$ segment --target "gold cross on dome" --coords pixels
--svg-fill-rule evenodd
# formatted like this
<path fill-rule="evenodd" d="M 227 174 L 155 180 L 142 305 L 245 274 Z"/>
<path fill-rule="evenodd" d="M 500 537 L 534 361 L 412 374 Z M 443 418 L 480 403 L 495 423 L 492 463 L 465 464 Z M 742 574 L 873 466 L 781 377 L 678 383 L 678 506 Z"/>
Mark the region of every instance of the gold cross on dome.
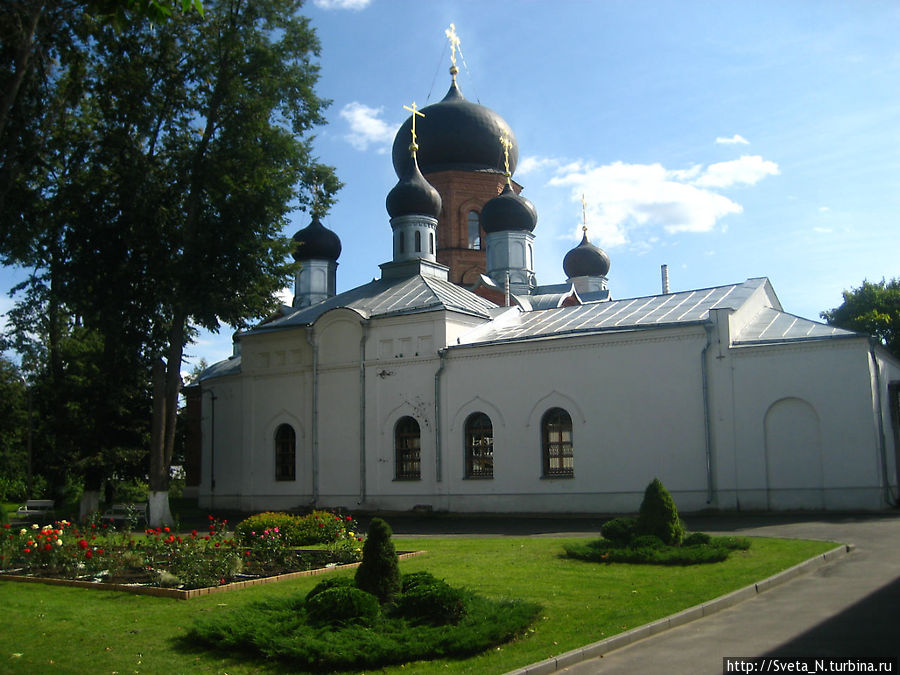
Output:
<path fill-rule="evenodd" d="M 582 229 L 585 237 L 588 229 L 586 223 L 586 201 L 583 193 L 581 199 L 583 214 L 583 225 Z"/>
<path fill-rule="evenodd" d="M 458 72 L 456 65 L 456 50 L 459 49 L 459 37 L 456 33 L 456 26 L 451 23 L 450 26 L 444 33 L 450 41 L 450 64 L 451 62 L 450 72 L 453 76 L 453 79 L 456 79 L 456 71 Z"/>
<path fill-rule="evenodd" d="M 412 139 L 412 143 L 409 149 L 414 152 L 418 149 L 416 133 L 416 116 L 425 117 L 424 113 L 418 111 L 416 103 L 413 101 L 412 106 L 403 106 L 404 109 L 412 112 L 412 125 L 411 129 Z"/>
<path fill-rule="evenodd" d="M 504 155 L 505 167 L 507 182 L 510 183 L 511 172 L 509 166 L 509 152 L 512 145 L 510 138 L 506 135 L 502 135 L 499 139 L 500 143 L 504 149 Z"/>

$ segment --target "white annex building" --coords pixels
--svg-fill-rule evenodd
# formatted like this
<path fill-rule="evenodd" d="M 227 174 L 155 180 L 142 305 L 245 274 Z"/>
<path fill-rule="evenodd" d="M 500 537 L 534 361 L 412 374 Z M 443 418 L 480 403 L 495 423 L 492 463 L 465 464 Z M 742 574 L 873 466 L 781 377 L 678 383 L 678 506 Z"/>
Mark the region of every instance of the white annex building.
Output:
<path fill-rule="evenodd" d="M 532 267 L 537 213 L 511 178 L 518 155 L 514 134 L 495 112 L 464 99 L 454 79 L 446 98 L 408 119 L 395 138 L 393 159 L 400 181 L 386 198 L 395 254 L 381 266 L 381 279 L 335 295 L 340 239 L 316 220 L 295 235 L 297 259 L 302 262 L 293 306 L 236 338 L 236 355 L 207 369 L 189 396 L 200 430 L 197 488 L 201 506 L 249 510 L 342 507 L 352 510 L 549 513 L 607 513 L 636 511 L 647 483 L 658 476 L 683 510 L 883 509 L 896 503 L 898 492 L 898 401 L 900 364 L 869 337 L 785 313 L 767 278 L 642 298 L 612 299 L 607 284 L 610 258 L 585 237 L 564 259 L 565 283 L 538 286 Z"/>

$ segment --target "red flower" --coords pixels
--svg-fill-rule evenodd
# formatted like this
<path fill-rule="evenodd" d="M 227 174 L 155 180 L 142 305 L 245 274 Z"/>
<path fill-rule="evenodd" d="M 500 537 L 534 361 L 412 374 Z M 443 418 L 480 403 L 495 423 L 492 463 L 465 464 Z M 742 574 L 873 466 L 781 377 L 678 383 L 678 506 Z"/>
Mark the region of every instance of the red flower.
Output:
<path fill-rule="evenodd" d="M 320 528 L 324 528 L 324 524 L 320 522 L 319 521 L 318 525 Z"/>
<path fill-rule="evenodd" d="M 104 553 L 104 549 L 98 549 L 97 552 L 98 555 L 103 555 Z"/>
<path fill-rule="evenodd" d="M 346 519 L 347 522 L 352 521 L 352 517 L 351 516 L 347 516 Z"/>
<path fill-rule="evenodd" d="M 220 585 L 224 585 L 226 582 L 224 578 L 221 578 L 220 581 Z"/>
<path fill-rule="evenodd" d="M 93 555 L 91 551 L 89 550 L 85 552 L 85 558 L 90 559 L 94 556 Z"/>
<path fill-rule="evenodd" d="M 169 527 L 165 527 L 164 526 L 163 531 L 167 533 L 170 532 L 170 528 Z"/>
<path fill-rule="evenodd" d="M 31 551 L 31 549 L 26 547 L 26 548 L 23 549 L 25 553 L 30 553 Z"/>
<path fill-rule="evenodd" d="M 220 543 L 218 542 L 217 543 L 216 541 L 215 546 L 217 549 L 220 545 Z"/>
<path fill-rule="evenodd" d="M 203 538 L 207 541 L 211 540 L 210 539 L 210 535 L 209 537 L 208 535 Z"/>
<path fill-rule="evenodd" d="M 78 543 L 82 550 L 88 548 L 88 544 L 86 540 L 82 539 L 78 542 Z"/>
<path fill-rule="evenodd" d="M 52 550 L 52 546 L 50 543 L 46 543 L 43 548 L 46 551 Z"/>
<path fill-rule="evenodd" d="M 251 555 L 250 552 L 251 551 L 245 551 L 244 555 L 246 556 L 244 557 L 249 557 Z"/>
<path fill-rule="evenodd" d="M 10 527 L 11 527 L 9 523 L 6 523 L 3 525 L 4 529 L 10 529 Z"/>
<path fill-rule="evenodd" d="M 208 519 L 210 520 L 214 520 L 214 516 L 212 515 L 208 515 Z"/>
<path fill-rule="evenodd" d="M 197 536 L 197 531 L 195 528 L 193 531 L 192 529 L 191 536 L 194 538 L 198 537 Z"/>

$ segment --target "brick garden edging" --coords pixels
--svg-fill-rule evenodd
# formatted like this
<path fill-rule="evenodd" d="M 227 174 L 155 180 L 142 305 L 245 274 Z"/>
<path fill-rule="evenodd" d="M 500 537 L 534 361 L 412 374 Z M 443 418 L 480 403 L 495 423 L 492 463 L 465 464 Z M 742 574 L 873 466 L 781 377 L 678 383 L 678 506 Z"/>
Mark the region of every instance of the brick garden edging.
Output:
<path fill-rule="evenodd" d="M 126 592 L 136 594 L 179 599 L 186 600 L 211 594 L 241 589 L 253 586 L 289 580 L 309 576 L 314 576 L 337 570 L 344 570 L 357 568 L 360 562 L 288 573 L 279 575 L 229 583 L 218 586 L 187 590 L 127 584 L 120 584 L 14 575 L 0 575 L 0 580 L 36 583 L 102 590 Z M 416 551 L 397 555 L 399 559 L 403 560 L 424 554 L 427 551 Z"/>

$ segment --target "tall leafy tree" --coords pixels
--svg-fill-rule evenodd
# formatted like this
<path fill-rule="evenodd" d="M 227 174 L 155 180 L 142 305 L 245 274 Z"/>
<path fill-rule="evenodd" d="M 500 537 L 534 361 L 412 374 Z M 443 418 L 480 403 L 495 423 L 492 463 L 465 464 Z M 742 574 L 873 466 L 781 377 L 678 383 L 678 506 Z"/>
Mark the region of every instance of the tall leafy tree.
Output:
<path fill-rule="evenodd" d="M 875 283 L 864 280 L 860 287 L 843 292 L 844 302 L 838 307 L 822 312 L 820 316 L 830 324 L 850 330 L 866 333 L 875 337 L 896 357 L 900 360 L 900 277 L 887 281 L 883 280 Z"/>
<path fill-rule="evenodd" d="M 286 285 L 295 268 L 288 261 L 291 240 L 281 235 L 291 205 L 307 206 L 310 200 L 304 182 L 325 186 L 318 202 L 328 204 L 339 185 L 331 168 L 317 163 L 311 153 L 311 131 L 322 122 L 327 102 L 316 95 L 318 43 L 307 19 L 299 15 L 300 0 L 220 0 L 204 4 L 204 15 L 180 14 L 156 29 L 144 22 L 95 30 L 78 45 L 80 57 L 56 74 L 50 94 L 62 112 L 43 153 L 41 168 L 15 191 L 17 208 L 0 217 L 10 228 L 0 247 L 9 260 L 24 261 L 42 270 L 47 297 L 102 337 L 106 382 L 116 382 L 116 372 L 135 372 L 145 365 L 153 372 L 153 405 L 150 448 L 151 521 L 170 520 L 167 498 L 168 472 L 172 456 L 183 349 L 199 326 L 216 331 L 221 321 L 238 327 L 276 308 L 275 292 Z"/>

